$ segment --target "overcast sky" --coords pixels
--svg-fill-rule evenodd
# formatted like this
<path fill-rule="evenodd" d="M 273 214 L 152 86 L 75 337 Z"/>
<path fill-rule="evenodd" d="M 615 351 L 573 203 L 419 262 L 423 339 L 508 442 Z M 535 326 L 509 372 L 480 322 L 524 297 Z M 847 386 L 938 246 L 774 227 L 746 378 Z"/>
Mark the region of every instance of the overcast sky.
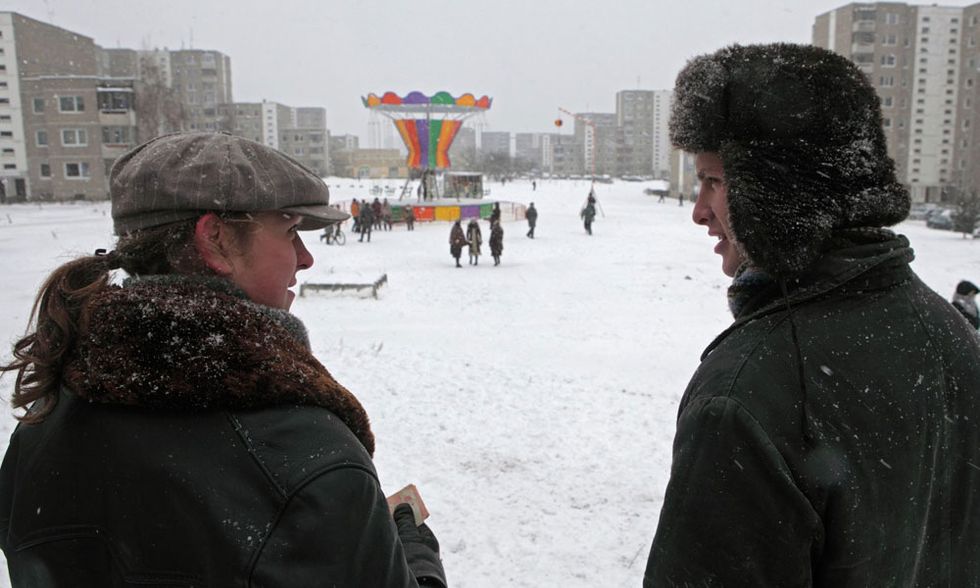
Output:
<path fill-rule="evenodd" d="M 484 116 L 485 129 L 518 132 L 551 132 L 560 107 L 576 112 L 613 112 L 618 89 L 670 89 L 676 74 L 688 58 L 737 42 L 809 42 L 815 16 L 848 3 L 835 0 L 324 0 L 5 0 L 0 7 L 89 36 L 102 47 L 215 49 L 231 56 L 234 100 L 245 102 L 272 100 L 292 106 L 325 106 L 331 133 L 367 135 L 369 117 L 359 98 L 370 92 L 448 91 L 455 96 L 466 92 L 493 97 L 493 108 Z M 949 0 L 942 5 L 970 5 L 969 1 Z"/>

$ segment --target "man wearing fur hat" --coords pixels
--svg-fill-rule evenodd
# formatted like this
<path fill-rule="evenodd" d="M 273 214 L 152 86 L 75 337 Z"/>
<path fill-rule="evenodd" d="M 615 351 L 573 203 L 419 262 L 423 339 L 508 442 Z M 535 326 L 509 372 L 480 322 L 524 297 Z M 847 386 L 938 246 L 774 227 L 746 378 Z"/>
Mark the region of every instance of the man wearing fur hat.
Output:
<path fill-rule="evenodd" d="M 670 127 L 673 144 L 695 154 L 701 184 L 692 219 L 714 237 L 724 273 L 734 278 L 727 295 L 735 321 L 710 344 L 680 404 L 671 475 L 644 578 L 644 586 L 967 586 L 980 579 L 980 341 L 950 305 L 921 282 L 908 265 L 914 256 L 907 239 L 884 228 L 904 220 L 911 203 L 886 152 L 878 98 L 861 71 L 847 59 L 816 47 L 779 44 L 731 47 L 692 60 L 678 76 Z"/>

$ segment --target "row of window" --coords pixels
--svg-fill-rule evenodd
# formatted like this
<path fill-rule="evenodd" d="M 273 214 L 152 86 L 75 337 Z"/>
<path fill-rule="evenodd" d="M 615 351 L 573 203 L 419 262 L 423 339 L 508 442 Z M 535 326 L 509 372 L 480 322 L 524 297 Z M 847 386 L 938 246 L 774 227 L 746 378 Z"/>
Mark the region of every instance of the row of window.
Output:
<path fill-rule="evenodd" d="M 121 126 L 106 126 L 101 128 L 103 144 L 114 145 L 131 145 L 135 139 L 135 133 L 133 127 Z M 79 128 L 66 128 L 60 130 L 61 145 L 65 147 L 83 147 L 89 144 L 88 130 Z M 48 129 L 42 129 L 35 132 L 35 142 L 38 147 L 45 147 L 49 145 Z"/>
<path fill-rule="evenodd" d="M 85 112 L 85 98 L 81 96 L 58 96 L 58 112 Z M 39 114 L 44 112 L 45 106 L 44 98 L 34 98 L 34 114 Z"/>
<path fill-rule="evenodd" d="M 67 179 L 86 179 L 90 177 L 90 168 L 88 162 L 65 162 L 63 165 L 63 177 Z M 47 179 L 52 178 L 52 169 L 49 163 L 40 163 L 40 177 Z"/>

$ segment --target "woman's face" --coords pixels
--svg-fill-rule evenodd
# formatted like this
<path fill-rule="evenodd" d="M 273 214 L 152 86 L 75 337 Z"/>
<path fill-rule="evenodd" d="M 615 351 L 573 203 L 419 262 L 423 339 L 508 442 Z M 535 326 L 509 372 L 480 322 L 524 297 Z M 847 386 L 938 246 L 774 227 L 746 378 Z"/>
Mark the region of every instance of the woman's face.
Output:
<path fill-rule="evenodd" d="M 302 241 L 297 228 L 301 221 L 301 216 L 272 211 L 257 214 L 251 222 L 253 226 L 248 229 L 247 241 L 226 255 L 231 268 L 228 277 L 245 292 L 252 301 L 270 307 L 288 310 L 296 294 L 288 289 L 296 284 L 296 272 L 312 267 L 314 259 Z"/>

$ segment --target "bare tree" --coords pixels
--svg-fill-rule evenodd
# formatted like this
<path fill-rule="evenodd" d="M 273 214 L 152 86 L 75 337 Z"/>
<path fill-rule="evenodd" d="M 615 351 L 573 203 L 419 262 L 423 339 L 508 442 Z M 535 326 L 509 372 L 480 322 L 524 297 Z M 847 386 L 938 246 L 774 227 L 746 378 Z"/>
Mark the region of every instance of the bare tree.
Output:
<path fill-rule="evenodd" d="M 138 127 L 139 141 L 142 142 L 163 134 L 185 130 L 188 119 L 187 114 L 176 90 L 167 84 L 159 67 L 149 59 L 141 59 L 141 75 L 136 87 L 136 103 L 135 107 Z"/>

